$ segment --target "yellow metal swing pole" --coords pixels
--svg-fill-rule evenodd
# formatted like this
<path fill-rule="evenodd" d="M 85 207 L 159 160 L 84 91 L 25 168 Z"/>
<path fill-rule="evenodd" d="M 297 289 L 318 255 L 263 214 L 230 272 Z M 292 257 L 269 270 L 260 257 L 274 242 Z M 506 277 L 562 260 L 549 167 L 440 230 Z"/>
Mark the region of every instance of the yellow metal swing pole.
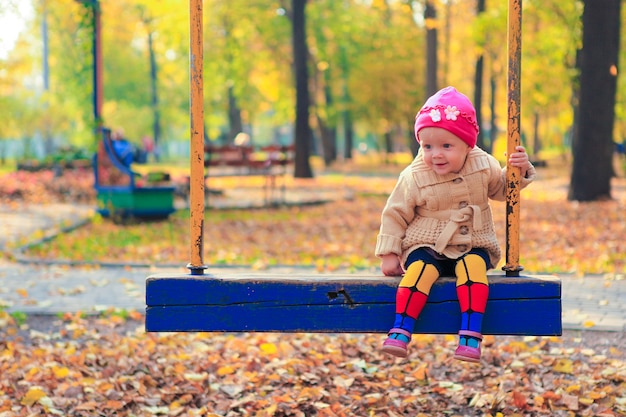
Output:
<path fill-rule="evenodd" d="M 520 109 L 521 51 L 522 0 L 509 0 L 508 11 L 508 112 L 507 139 L 507 156 L 515 152 L 515 148 L 520 145 Z M 519 263 L 520 190 L 521 177 L 520 168 L 511 166 L 507 161 L 506 218 L 506 264 L 503 268 L 507 276 L 517 277 L 522 268 Z"/>
<path fill-rule="evenodd" d="M 187 266 L 192 275 L 203 275 L 206 267 L 203 262 L 203 234 L 205 205 L 204 200 L 204 119 L 203 96 L 203 7 L 202 0 L 190 0 L 190 117 L 190 200 L 190 262 Z"/>

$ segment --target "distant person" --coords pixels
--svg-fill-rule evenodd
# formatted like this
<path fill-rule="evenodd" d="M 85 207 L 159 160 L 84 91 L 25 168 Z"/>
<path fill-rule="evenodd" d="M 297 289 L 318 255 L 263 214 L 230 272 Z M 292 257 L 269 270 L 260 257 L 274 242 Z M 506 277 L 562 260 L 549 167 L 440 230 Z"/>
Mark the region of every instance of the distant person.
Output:
<path fill-rule="evenodd" d="M 135 152 L 134 147 L 124 136 L 124 131 L 121 129 L 117 129 L 111 133 L 111 137 L 113 146 L 113 150 L 118 158 L 125 166 L 130 167 L 134 160 L 135 156 Z"/>
<path fill-rule="evenodd" d="M 441 275 L 455 275 L 457 296 L 460 304 L 461 315 L 459 342 L 454 357 L 462 361 L 479 362 L 481 357 L 482 323 L 489 291 L 487 271 L 499 262 L 501 253 L 493 222 L 489 199 L 506 200 L 506 172 L 495 158 L 481 149 L 475 147 L 479 130 L 474 107 L 469 99 L 452 87 L 446 87 L 430 97 L 417 114 L 415 124 L 415 136 L 420 145 L 418 154 L 409 166 L 403 170 L 383 209 L 375 253 L 381 260 L 381 270 L 387 277 L 404 275 L 397 288 L 395 321 L 381 350 L 397 357 L 406 357 L 416 321 L 426 302 L 432 286 Z M 509 157 L 509 164 L 520 169 L 522 187 L 526 186 L 535 178 L 535 170 L 521 145 Z"/>
<path fill-rule="evenodd" d="M 144 164 L 148 162 L 151 158 L 154 152 L 154 142 L 150 136 L 143 136 L 141 140 L 142 146 L 134 152 L 136 153 L 135 162 Z"/>
<path fill-rule="evenodd" d="M 626 154 L 626 140 L 625 140 L 620 143 L 619 142 L 615 143 L 615 151 L 622 159 Z"/>
<path fill-rule="evenodd" d="M 235 146 L 240 147 L 246 147 L 250 146 L 251 142 L 250 137 L 247 133 L 241 132 L 240 133 L 236 135 L 233 142 Z"/>
<path fill-rule="evenodd" d="M 626 157 L 626 139 L 620 143 L 615 141 L 615 149 L 613 159 L 613 170 L 615 176 L 621 178 L 625 176 L 624 171 L 624 165 Z"/>

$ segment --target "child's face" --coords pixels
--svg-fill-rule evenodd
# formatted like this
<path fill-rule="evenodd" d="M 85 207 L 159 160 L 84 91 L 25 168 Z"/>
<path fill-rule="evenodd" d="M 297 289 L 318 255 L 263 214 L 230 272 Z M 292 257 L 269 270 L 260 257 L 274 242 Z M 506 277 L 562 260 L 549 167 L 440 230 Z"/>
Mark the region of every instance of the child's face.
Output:
<path fill-rule="evenodd" d="M 419 131 L 419 137 L 424 159 L 427 166 L 440 175 L 444 175 L 450 173 L 458 173 L 462 168 L 465 162 L 467 156 L 471 149 L 468 145 L 455 135 L 444 129 L 436 127 L 426 127 Z"/>

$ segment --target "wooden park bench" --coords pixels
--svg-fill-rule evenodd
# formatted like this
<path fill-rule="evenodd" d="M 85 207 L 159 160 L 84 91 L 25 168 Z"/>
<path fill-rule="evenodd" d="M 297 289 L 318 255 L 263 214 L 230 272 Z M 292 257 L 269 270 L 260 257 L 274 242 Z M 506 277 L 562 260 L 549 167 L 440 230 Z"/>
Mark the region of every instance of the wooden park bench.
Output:
<path fill-rule="evenodd" d="M 191 168 L 190 253 L 189 274 L 160 274 L 149 276 L 146 281 L 146 331 L 275 332 L 353 332 L 358 333 L 387 332 L 392 325 L 395 309 L 395 293 L 400 279 L 371 274 L 367 275 L 275 274 L 263 274 L 251 270 L 245 273 L 212 275 L 204 272 L 210 267 L 203 264 L 204 203 L 203 196 L 203 126 L 202 65 L 190 65 L 191 115 Z M 482 329 L 484 334 L 505 335 L 560 335 L 562 331 L 561 304 L 561 282 L 557 277 L 520 276 L 519 247 L 520 171 L 515 167 L 507 170 L 506 239 L 507 244 L 505 274 L 489 274 L 490 291 Z M 434 285 L 416 324 L 415 333 L 457 334 L 462 317 L 457 299 L 455 277 L 441 277 Z M 520 116 L 519 62 L 521 58 L 521 5 L 519 0 L 513 0 L 513 7 L 509 7 L 509 115 L 507 152 L 511 153 L 520 142 L 519 120 Z M 190 0 L 191 37 L 190 35 L 191 56 L 202 57 L 202 0 Z"/>
<path fill-rule="evenodd" d="M 132 155 L 120 155 L 120 147 L 115 144 L 109 128 L 101 128 L 101 136 L 96 153 L 93 158 L 93 166 L 95 179 L 94 184 L 97 195 L 97 210 L 103 217 L 110 217 L 119 220 L 132 218 L 141 219 L 159 219 L 166 218 L 175 211 L 174 204 L 174 193 L 175 187 L 170 184 L 169 175 L 162 173 L 152 173 L 144 176 L 132 170 Z"/>
<path fill-rule="evenodd" d="M 252 146 L 222 145 L 209 144 L 204 146 L 205 181 L 210 178 L 223 177 L 233 177 L 256 176 L 264 177 L 264 205 L 279 204 L 284 204 L 286 200 L 286 188 L 285 177 L 288 172 L 288 167 L 293 165 L 295 148 L 293 145 L 269 145 L 256 148 Z M 277 182 L 278 178 L 283 179 L 279 186 Z M 210 190 L 207 196 L 214 190 L 206 188 Z"/>

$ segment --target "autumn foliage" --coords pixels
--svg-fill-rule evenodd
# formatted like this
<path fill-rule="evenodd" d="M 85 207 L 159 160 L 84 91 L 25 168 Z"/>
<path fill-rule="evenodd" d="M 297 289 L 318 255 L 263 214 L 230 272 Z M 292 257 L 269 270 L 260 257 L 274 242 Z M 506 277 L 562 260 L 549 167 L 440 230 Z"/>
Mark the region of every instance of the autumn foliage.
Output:
<path fill-rule="evenodd" d="M 624 338 L 614 334 L 567 334 L 561 338 L 486 337 L 481 365 L 463 363 L 452 359 L 456 345 L 456 337 L 419 335 L 414 338 L 409 359 L 397 360 L 378 351 L 383 335 L 265 334 L 218 334 L 198 333 L 145 334 L 139 315 L 123 320 L 119 315 L 87 320 L 78 314 L 67 314 L 41 330 L 4 324 L 0 349 L 0 416 L 68 415 L 79 416 L 401 416 L 617 416 L 626 414 L 626 367 L 624 363 Z"/>
<path fill-rule="evenodd" d="M 142 313 L 107 311 L 99 317 L 85 317 L 79 312 L 52 318 L 29 317 L 24 322 L 5 313 L 0 314 L 0 417 L 11 416 L 253 416 L 493 416 L 590 416 L 609 417 L 626 415 L 626 388 L 625 339 L 622 333 L 568 332 L 562 337 L 485 337 L 481 365 L 461 363 L 452 358 L 457 341 L 453 336 L 415 335 L 407 360 L 398 360 L 379 352 L 384 335 L 278 334 L 144 333 Z M 383 203 L 396 178 L 392 176 L 368 177 L 328 176 L 305 182 L 289 181 L 288 192 L 314 193 L 329 189 L 336 199 L 323 205 L 249 210 L 208 211 L 206 219 L 207 263 L 247 264 L 254 269 L 263 269 L 275 264 L 313 265 L 326 273 L 341 268 L 377 268 L 377 261 L 371 254 Z M 626 224 L 626 182 L 615 178 L 613 201 L 580 204 L 566 201 L 566 177 L 542 170 L 539 180 L 523 193 L 522 228 L 522 264 L 530 271 L 602 272 L 617 275 L 624 273 Z M 87 226 L 27 251 L 30 256 L 98 261 L 136 261 L 185 263 L 187 259 L 188 212 L 180 212 L 167 222 L 120 225 L 98 218 Z M 30 177 L 20 173 L 1 183 L 4 205 L 78 200 L 93 203 L 88 176 L 43 180 L 48 174 Z M 493 206 L 503 241 L 504 208 L 501 202 Z M 225 182 L 226 193 L 234 183 Z M 77 192 L 82 197 L 66 197 Z"/>

